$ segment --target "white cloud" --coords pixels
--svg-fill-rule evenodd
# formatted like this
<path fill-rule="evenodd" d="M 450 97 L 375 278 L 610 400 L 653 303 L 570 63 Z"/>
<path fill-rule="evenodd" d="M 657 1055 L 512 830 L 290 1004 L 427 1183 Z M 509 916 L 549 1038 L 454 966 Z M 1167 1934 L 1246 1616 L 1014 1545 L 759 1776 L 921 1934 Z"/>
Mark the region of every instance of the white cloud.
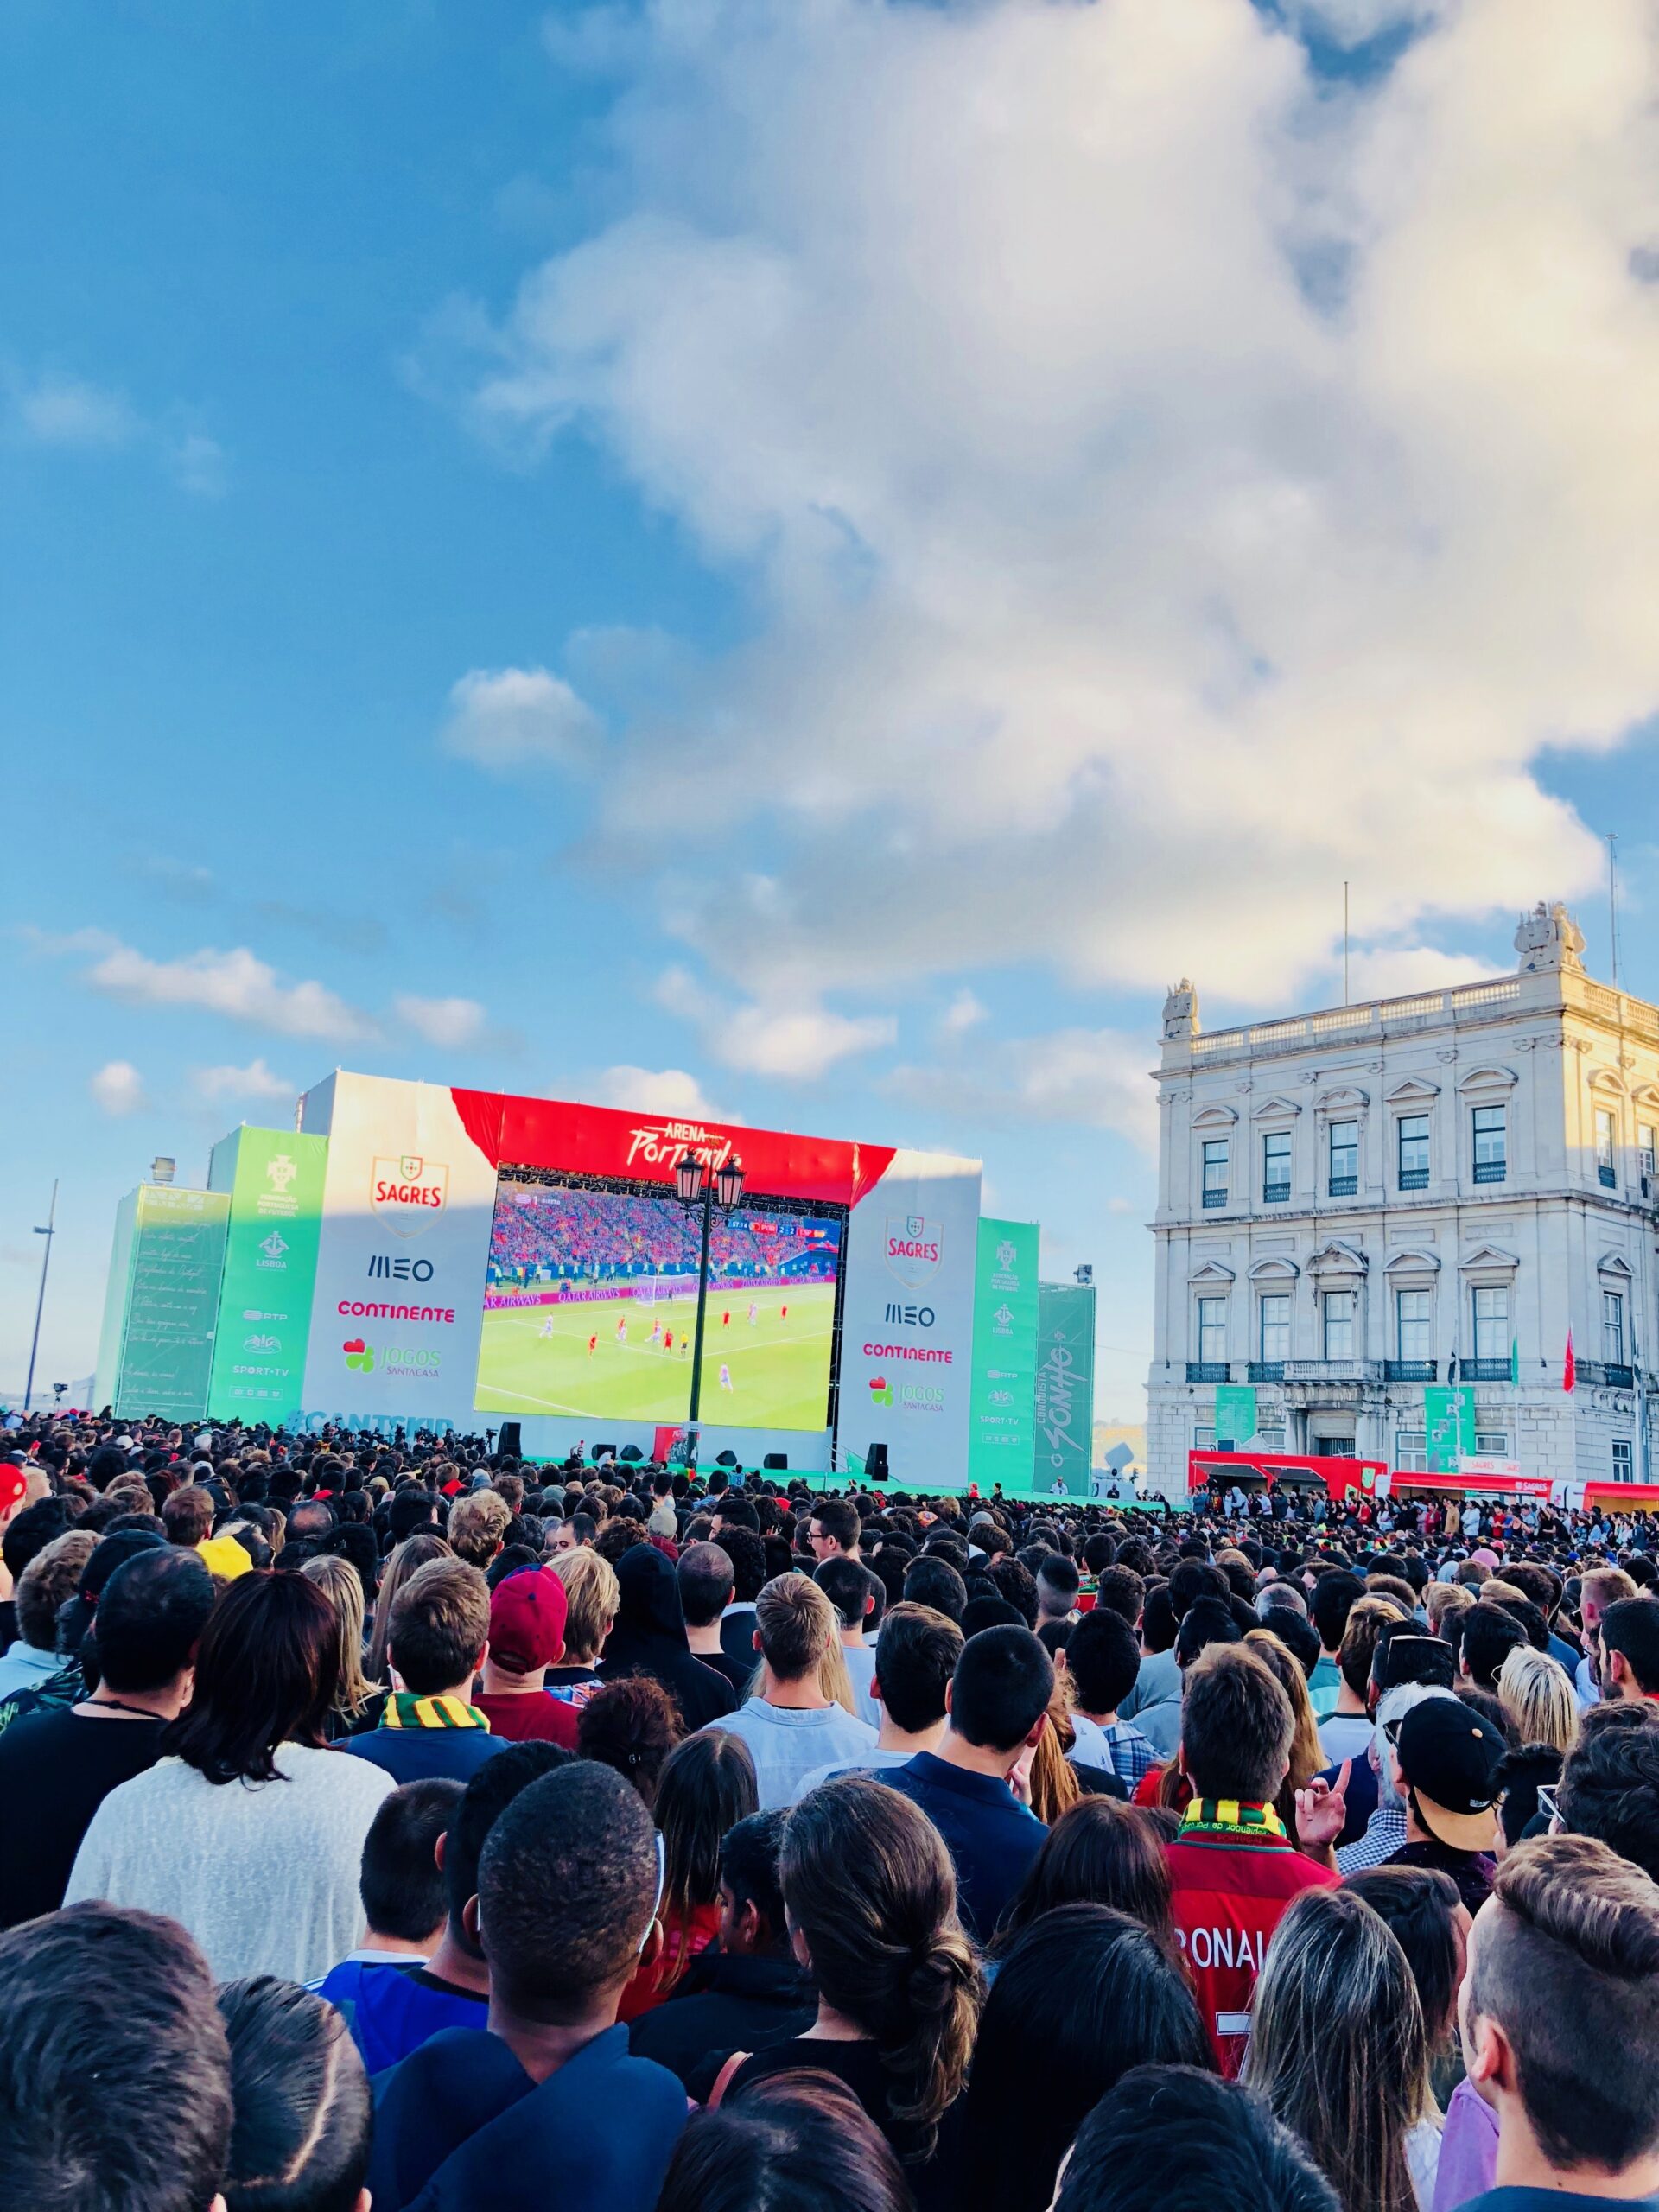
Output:
<path fill-rule="evenodd" d="M 1353 49 L 1385 33 L 1421 28 L 1445 11 L 1448 0 L 1280 0 L 1286 19 L 1300 30 L 1320 36 L 1339 48 Z"/>
<path fill-rule="evenodd" d="M 1355 951 L 1350 963 L 1351 995 L 1354 1000 L 1398 995 L 1448 988 L 1457 985 L 1480 981 L 1502 971 L 1477 958 L 1421 946 L 1407 946 Z"/>
<path fill-rule="evenodd" d="M 190 1007 L 248 1022 L 290 1036 L 347 1041 L 372 1036 L 374 1024 L 318 981 L 284 983 L 276 970 L 244 946 L 224 952 L 209 947 L 172 960 L 155 961 L 131 947 L 91 931 L 61 942 L 59 949 L 98 950 L 100 955 L 85 972 L 85 982 L 110 995 L 138 1005 Z"/>
<path fill-rule="evenodd" d="M 1108 1200 L 1106 1210 L 1109 1215 L 1129 1215 L 1138 1211 L 1131 1201 L 1121 1196 L 1114 1196 Z"/>
<path fill-rule="evenodd" d="M 938 1026 L 942 1033 L 949 1037 L 960 1037 L 987 1020 L 987 1009 L 972 991 L 965 987 L 958 990 L 941 1017 Z"/>
<path fill-rule="evenodd" d="M 1156 1048 L 1146 1039 L 1112 1030 L 1072 1029 L 981 1046 L 950 1066 L 901 1065 L 887 1080 L 887 1088 L 912 1103 L 979 1127 L 1065 1123 L 1115 1131 L 1150 1153 L 1156 1148 L 1156 1099 L 1148 1071 L 1155 1065 Z"/>
<path fill-rule="evenodd" d="M 94 1100 L 106 1115 L 118 1118 L 131 1115 L 148 1104 L 143 1080 L 137 1068 L 126 1060 L 112 1060 L 97 1071 L 89 1079 L 89 1090 Z"/>
<path fill-rule="evenodd" d="M 891 1044 L 897 1035 L 897 1022 L 888 1015 L 848 1017 L 823 1007 L 811 995 L 775 992 L 762 1002 L 733 1004 L 706 990 L 685 969 L 674 968 L 660 979 L 655 993 L 659 1005 L 698 1024 L 706 1048 L 725 1065 L 741 1071 L 791 1080 L 815 1080 L 839 1061 Z"/>
<path fill-rule="evenodd" d="M 469 671 L 451 688 L 449 715 L 440 736 L 445 750 L 496 772 L 537 766 L 576 766 L 587 762 L 601 729 L 598 718 L 566 681 L 543 668 Z"/>
<path fill-rule="evenodd" d="M 688 1071 L 676 1067 L 654 1071 L 630 1065 L 619 1065 L 605 1070 L 586 1092 L 592 1103 L 624 1110 L 635 1110 L 664 1117 L 723 1122 L 734 1117 L 708 1097 L 697 1079 Z"/>
<path fill-rule="evenodd" d="M 1659 448 L 1659 318 L 1640 256 L 1658 244 L 1659 59 L 1645 0 L 1595 0 L 1564 32 L 1554 0 L 1461 0 L 1373 87 L 1316 86 L 1298 43 L 1243 0 L 905 9 L 849 0 L 657 0 L 629 52 L 612 124 L 614 220 L 529 274 L 471 393 L 474 419 L 533 450 L 571 428 L 601 441 L 650 502 L 756 590 L 747 640 L 628 726 L 606 789 L 613 826 L 639 842 L 662 838 L 718 785 L 723 803 L 669 901 L 676 927 L 730 991 L 760 1007 L 1039 960 L 1088 986 L 1147 990 L 1181 971 L 1239 1002 L 1282 1006 L 1329 970 L 1344 878 L 1365 943 L 1573 894 L 1597 880 L 1597 842 L 1532 772 L 1544 746 L 1608 749 L 1659 705 L 1659 476 L 1634 459 Z M 1356 37 L 1402 8 L 1326 3 L 1321 15 Z M 767 883 L 736 880 L 757 835 L 770 855 Z"/>
<path fill-rule="evenodd" d="M 139 431 L 138 419 L 122 395 L 76 378 L 46 374 L 13 395 L 16 422 L 26 437 L 37 444 L 90 450 L 115 448 L 129 442 Z"/>
<path fill-rule="evenodd" d="M 202 433 L 188 432 L 172 442 L 168 458 L 171 471 L 181 487 L 199 497 L 217 499 L 224 495 L 227 487 L 227 466 L 224 449 L 218 441 Z"/>
<path fill-rule="evenodd" d="M 477 1001 L 463 997 L 426 998 L 403 994 L 394 1000 L 394 1010 L 398 1019 L 428 1042 L 437 1046 L 459 1048 L 476 1042 L 483 1033 L 486 1009 Z"/>
<path fill-rule="evenodd" d="M 297 1095 L 297 1085 L 272 1071 L 260 1056 L 244 1067 L 228 1064 L 194 1069 L 191 1080 L 197 1095 L 210 1103 L 245 1098 L 255 1100 L 293 1100 Z"/>

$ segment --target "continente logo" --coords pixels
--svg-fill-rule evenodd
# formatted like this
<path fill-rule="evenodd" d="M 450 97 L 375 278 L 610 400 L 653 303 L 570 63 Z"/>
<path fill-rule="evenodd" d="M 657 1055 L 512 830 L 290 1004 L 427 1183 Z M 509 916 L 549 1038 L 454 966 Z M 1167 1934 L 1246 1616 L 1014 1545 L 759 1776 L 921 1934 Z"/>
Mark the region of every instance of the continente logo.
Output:
<path fill-rule="evenodd" d="M 418 1154 L 407 1154 L 376 1157 L 372 1163 L 370 1198 L 372 1211 L 392 1234 L 406 1239 L 419 1236 L 430 1227 L 447 1204 L 448 1166 Z"/>
<path fill-rule="evenodd" d="M 375 1365 L 375 1350 L 359 1337 L 343 1341 L 342 1349 L 346 1367 L 349 1370 L 362 1373 L 372 1372 Z"/>

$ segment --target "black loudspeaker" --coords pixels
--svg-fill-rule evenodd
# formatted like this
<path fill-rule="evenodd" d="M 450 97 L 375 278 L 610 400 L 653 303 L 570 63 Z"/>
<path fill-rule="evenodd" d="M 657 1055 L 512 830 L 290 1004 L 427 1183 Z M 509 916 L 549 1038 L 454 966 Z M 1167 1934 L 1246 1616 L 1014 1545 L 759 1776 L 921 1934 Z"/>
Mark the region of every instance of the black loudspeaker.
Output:
<path fill-rule="evenodd" d="M 887 1446 L 880 1442 L 870 1444 L 866 1458 L 865 1472 L 868 1478 L 874 1483 L 886 1483 L 889 1478 Z"/>
<path fill-rule="evenodd" d="M 512 1420 L 503 1423 L 498 1433 L 497 1448 L 499 1453 L 517 1458 L 522 1458 L 521 1426 L 519 1421 Z"/>
<path fill-rule="evenodd" d="M 620 1457 L 622 1462 L 631 1464 L 641 1462 L 644 1456 L 639 1447 L 631 1444 L 623 1446 Z"/>
<path fill-rule="evenodd" d="M 715 1464 L 729 1471 L 739 1465 L 737 1455 L 728 1448 L 716 1454 Z"/>
<path fill-rule="evenodd" d="M 766 1471 L 786 1471 L 789 1464 L 787 1453 L 783 1452 L 773 1452 L 764 1455 L 763 1467 Z"/>
<path fill-rule="evenodd" d="M 615 1458 L 617 1447 L 613 1443 L 595 1441 L 588 1449 L 589 1462 L 596 1465 L 605 1459 Z"/>

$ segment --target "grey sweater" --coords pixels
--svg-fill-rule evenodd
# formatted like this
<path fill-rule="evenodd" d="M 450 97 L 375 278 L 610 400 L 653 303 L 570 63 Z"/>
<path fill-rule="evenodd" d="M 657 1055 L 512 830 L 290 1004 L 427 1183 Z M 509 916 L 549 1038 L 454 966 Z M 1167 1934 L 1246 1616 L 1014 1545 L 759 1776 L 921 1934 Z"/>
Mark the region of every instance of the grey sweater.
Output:
<path fill-rule="evenodd" d="M 289 1743 L 276 1755 L 280 1781 L 214 1785 L 176 1758 L 168 1758 L 110 1793 L 93 1817 L 71 1872 L 64 1903 L 99 1897 L 178 1920 L 200 1943 L 218 1980 L 266 1973 L 302 1983 L 320 1978 L 356 1946 L 364 1926 L 358 1882 L 363 1844 L 378 1806 L 395 1785 L 388 1774 L 369 1762 Z"/>

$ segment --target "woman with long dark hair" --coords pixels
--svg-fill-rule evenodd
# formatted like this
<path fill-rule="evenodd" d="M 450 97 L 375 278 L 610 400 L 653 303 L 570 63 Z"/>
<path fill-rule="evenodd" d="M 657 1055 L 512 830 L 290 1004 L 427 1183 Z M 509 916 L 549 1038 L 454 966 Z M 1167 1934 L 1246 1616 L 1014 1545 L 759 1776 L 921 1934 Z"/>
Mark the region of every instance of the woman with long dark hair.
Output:
<path fill-rule="evenodd" d="M 717 2094 L 804 2065 L 833 2073 L 845 2082 L 894 2147 L 922 2212 L 957 2202 L 951 2146 L 941 2147 L 941 2130 L 964 2086 L 984 1985 L 977 1958 L 958 1921 L 954 1866 L 937 1829 L 911 1802 L 869 1778 L 850 1776 L 820 1786 L 795 1806 L 785 1831 L 779 1872 L 796 1958 L 815 1980 L 820 1995 L 817 2020 L 803 2036 L 744 2057 L 723 2075 Z"/>
<path fill-rule="evenodd" d="M 640 1967 L 623 1994 L 618 2018 L 630 2022 L 671 1993 L 692 1960 L 713 1941 L 720 1929 L 720 1847 L 729 1830 L 759 1808 L 754 1763 L 746 1743 L 727 1731 L 700 1732 L 678 1744 L 663 1764 L 652 1813 L 664 1852 L 664 1888 L 658 1916 L 664 1937 L 661 1954 L 651 1966 Z"/>
<path fill-rule="evenodd" d="M 1104 1796 L 1085 1796 L 1055 1822 L 1006 1916 L 993 1948 L 993 1956 L 1005 1953 L 1025 1928 L 1059 1906 L 1082 1903 L 1109 1906 L 1142 1924 L 1171 1959 L 1179 1964 L 1181 1953 L 1173 1916 L 1168 1864 L 1151 1815 L 1144 1808 Z"/>
<path fill-rule="evenodd" d="M 962 2201 L 968 2212 L 1043 2212 L 1051 2202 L 1058 2166 L 1082 2120 L 1125 2071 L 1140 2063 L 1207 2066 L 1213 2063 L 1193 1995 L 1181 1971 L 1150 1932 L 1127 1915 L 1096 1904 L 1073 1904 L 1051 1910 L 1023 1929 L 1006 1950 L 981 2018 L 966 2107 Z"/>
<path fill-rule="evenodd" d="M 175 1918 L 198 1940 L 219 1980 L 265 1972 L 302 1983 L 318 1979 L 353 1950 L 363 1923 L 358 1883 L 363 1844 L 378 1805 L 394 1785 L 382 1769 L 323 1748 L 339 1675 L 339 1619 L 327 1597 L 304 1574 L 254 1571 L 238 1579 L 218 1601 L 198 1645 L 193 1701 L 164 1735 L 159 1764 L 110 1793 L 94 1817 L 73 1866 L 65 1903 L 96 1897 Z"/>

